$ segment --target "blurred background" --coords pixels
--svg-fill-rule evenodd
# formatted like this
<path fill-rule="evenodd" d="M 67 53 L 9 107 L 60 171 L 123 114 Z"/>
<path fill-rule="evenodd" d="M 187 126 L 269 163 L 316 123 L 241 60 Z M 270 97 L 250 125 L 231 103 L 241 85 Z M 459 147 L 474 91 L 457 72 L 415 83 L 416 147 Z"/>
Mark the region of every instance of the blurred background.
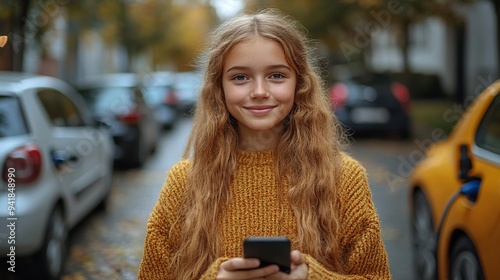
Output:
<path fill-rule="evenodd" d="M 468 93 L 473 93 L 482 79 L 490 79 L 498 73 L 497 14 L 499 2 L 495 0 L 428 0 L 422 1 L 382 0 L 300 1 L 291 3 L 287 1 L 229 0 L 196 1 L 152 0 L 108 0 L 104 1 L 42 0 L 4 0 L 0 5 L 0 34 L 9 36 L 9 41 L 0 54 L 0 69 L 34 72 L 60 77 L 70 82 L 89 75 L 111 72 L 135 72 L 144 73 L 160 70 L 184 71 L 193 69 L 191 64 L 203 45 L 206 34 L 224 19 L 242 10 L 253 11 L 263 7 L 275 7 L 294 17 L 304 25 L 312 38 L 319 40 L 321 56 L 324 60 L 325 74 L 329 80 L 337 79 L 343 67 L 362 67 L 370 70 L 387 72 L 410 84 L 412 97 L 431 97 L 454 96 L 460 101 Z"/>
<path fill-rule="evenodd" d="M 208 33 L 220 23 L 241 11 L 254 11 L 268 7 L 278 8 L 302 23 L 316 44 L 315 57 L 327 86 L 333 110 L 351 133 L 352 144 L 348 151 L 367 167 L 375 203 L 381 217 L 384 241 L 387 247 L 394 279 L 413 279 L 412 241 L 409 224 L 408 179 L 413 169 L 430 145 L 445 138 L 473 100 L 499 77 L 500 53 L 499 0 L 319 0 L 311 1 L 255 0 L 2 0 L 0 4 L 0 36 L 8 36 L 8 42 L 0 51 L 0 70 L 7 72 L 24 72 L 55 77 L 71 85 L 84 97 L 95 117 L 113 127 L 112 117 L 100 115 L 100 110 L 113 111 L 105 107 L 111 88 L 128 87 L 138 101 L 138 89 L 145 104 L 154 114 L 149 122 L 158 124 L 158 132 L 149 132 L 147 153 L 127 155 L 137 148 L 120 146 L 123 141 L 112 135 L 121 158 L 115 157 L 114 177 L 109 206 L 105 212 L 91 213 L 70 231 L 68 256 L 64 261 L 63 279 L 135 279 L 141 256 L 146 221 L 165 178 L 165 171 L 179 160 L 191 127 L 191 113 L 196 104 L 197 90 L 201 82 L 200 70 L 195 65 Z M 127 114 L 113 117 L 122 122 L 121 126 L 138 126 L 138 114 Z M 143 105 L 127 104 L 128 108 L 139 108 Z M 31 260 L 23 260 L 27 268 Z"/>

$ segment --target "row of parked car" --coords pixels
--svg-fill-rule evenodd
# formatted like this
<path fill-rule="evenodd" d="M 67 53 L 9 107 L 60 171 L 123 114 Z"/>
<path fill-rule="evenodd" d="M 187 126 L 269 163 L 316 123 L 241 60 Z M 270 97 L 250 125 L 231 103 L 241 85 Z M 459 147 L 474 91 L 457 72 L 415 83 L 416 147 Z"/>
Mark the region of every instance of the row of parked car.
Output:
<path fill-rule="evenodd" d="M 76 83 L 76 87 L 89 105 L 95 117 L 110 127 L 111 133 L 115 142 L 115 159 L 117 163 L 130 167 L 140 167 L 151 153 L 155 151 L 160 136 L 163 129 L 171 129 L 180 117 L 190 114 L 196 104 L 197 94 L 200 83 L 200 75 L 194 72 L 154 72 L 143 75 L 128 73 L 118 73 L 102 75 L 85 79 Z"/>
<path fill-rule="evenodd" d="M 4 265 L 9 260 L 15 266 L 20 257 L 28 257 L 33 267 L 19 272 L 21 279 L 24 272 L 36 270 L 37 279 L 58 279 L 63 271 L 66 251 L 66 241 L 69 230 L 95 208 L 104 209 L 112 188 L 114 164 L 118 163 L 130 166 L 141 166 L 149 154 L 155 150 L 162 127 L 172 127 L 179 116 L 188 113 L 195 105 L 198 76 L 193 73 L 151 73 L 142 77 L 129 73 L 107 74 L 71 85 L 59 79 L 24 73 L 0 72 L 0 166 L 1 170 L 0 189 L 0 259 Z M 5 273 L 8 269 L 2 269 L 0 276 Z"/>

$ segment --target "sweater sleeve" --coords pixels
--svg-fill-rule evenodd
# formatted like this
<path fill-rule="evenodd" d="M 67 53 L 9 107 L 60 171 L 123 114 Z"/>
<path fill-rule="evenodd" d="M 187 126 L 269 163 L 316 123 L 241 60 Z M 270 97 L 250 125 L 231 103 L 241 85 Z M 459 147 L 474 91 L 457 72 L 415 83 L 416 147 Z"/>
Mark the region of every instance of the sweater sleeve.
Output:
<path fill-rule="evenodd" d="M 180 205 L 185 194 L 185 189 L 188 166 L 188 161 L 182 161 L 172 167 L 162 188 L 158 199 L 150 215 L 147 225 L 143 256 L 140 265 L 138 275 L 138 279 L 157 280 L 174 279 L 168 269 L 168 262 L 171 257 L 173 244 L 176 244 L 178 237 L 172 229 L 173 224 L 177 215 Z"/>
<path fill-rule="evenodd" d="M 225 261 L 230 259 L 227 257 L 221 257 L 219 258 L 218 258 L 212 263 L 201 277 L 200 280 L 211 280 L 216 279 L 219 270 L 219 266 Z"/>
<path fill-rule="evenodd" d="M 341 256 L 344 262 L 344 273 L 331 272 L 311 256 L 305 254 L 306 262 L 309 267 L 309 280 L 340 279 L 391 279 L 387 255 L 385 249 L 381 236 L 381 232 L 379 218 L 373 203 L 371 192 L 369 187 L 365 169 L 355 160 L 345 155 L 343 162 L 343 169 L 339 191 L 339 217 L 341 226 L 339 239 L 340 243 L 339 247 Z"/>

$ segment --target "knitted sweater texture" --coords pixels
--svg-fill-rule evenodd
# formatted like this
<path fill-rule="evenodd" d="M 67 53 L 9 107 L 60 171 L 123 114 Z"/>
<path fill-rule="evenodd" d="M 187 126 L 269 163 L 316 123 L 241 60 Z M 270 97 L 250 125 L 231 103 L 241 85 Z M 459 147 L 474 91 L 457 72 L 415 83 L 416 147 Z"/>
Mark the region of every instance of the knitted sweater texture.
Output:
<path fill-rule="evenodd" d="M 339 207 L 339 253 L 345 261 L 344 273 L 329 270 L 322 264 L 296 246 L 297 224 L 293 212 L 287 203 L 283 193 L 278 193 L 274 173 L 274 151 L 263 152 L 239 152 L 237 168 L 230 186 L 230 204 L 221 221 L 220 230 L 222 237 L 222 255 L 210 265 L 200 279 L 215 279 L 221 263 L 229 258 L 242 256 L 242 245 L 244 237 L 253 236 L 287 236 L 292 242 L 292 249 L 299 249 L 305 257 L 308 268 L 308 280 L 340 279 L 391 279 L 387 256 L 381 236 L 379 219 L 372 201 L 365 170 L 356 160 L 344 154 L 342 160 L 343 164 L 337 199 L 336 203 Z M 172 167 L 148 222 L 143 256 L 139 270 L 139 279 L 177 279 L 167 269 L 169 260 L 172 254 L 172 245 L 178 243 L 179 229 L 170 229 L 185 194 L 187 176 L 190 164 L 189 160 L 183 160 Z M 285 213 L 281 214 L 281 206 L 285 206 Z M 283 186 L 282 190 L 286 192 L 287 186 Z"/>

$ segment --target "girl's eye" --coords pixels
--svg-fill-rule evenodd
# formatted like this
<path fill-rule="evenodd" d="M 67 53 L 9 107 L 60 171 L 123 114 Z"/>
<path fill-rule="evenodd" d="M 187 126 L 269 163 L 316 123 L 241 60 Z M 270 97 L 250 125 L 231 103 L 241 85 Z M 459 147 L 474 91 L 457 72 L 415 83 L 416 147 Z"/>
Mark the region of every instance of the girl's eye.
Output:
<path fill-rule="evenodd" d="M 280 73 L 274 73 L 272 74 L 271 74 L 270 78 L 275 79 L 281 79 L 286 77 L 282 74 Z"/>
<path fill-rule="evenodd" d="M 242 81 L 246 80 L 246 77 L 243 75 L 236 75 L 231 79 L 238 81 Z"/>

